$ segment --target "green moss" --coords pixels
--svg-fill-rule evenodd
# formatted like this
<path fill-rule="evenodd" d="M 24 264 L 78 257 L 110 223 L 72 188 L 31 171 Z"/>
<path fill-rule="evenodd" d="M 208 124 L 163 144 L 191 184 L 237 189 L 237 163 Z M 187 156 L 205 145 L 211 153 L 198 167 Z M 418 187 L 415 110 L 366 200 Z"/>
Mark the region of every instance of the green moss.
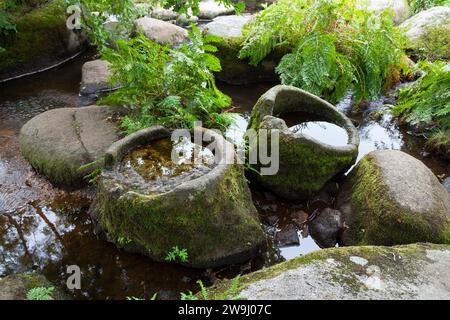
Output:
<path fill-rule="evenodd" d="M 333 282 L 340 286 L 345 290 L 352 292 L 360 291 L 363 287 L 361 282 L 356 276 L 367 276 L 367 266 L 371 265 L 375 265 L 379 267 L 382 273 L 401 281 L 410 282 L 414 277 L 420 267 L 420 261 L 427 259 L 425 254 L 426 250 L 448 250 L 448 246 L 444 245 L 428 244 L 419 243 L 402 246 L 389 247 L 373 246 L 347 247 L 339 248 L 331 248 L 313 252 L 308 254 L 247 275 L 241 276 L 236 294 L 238 295 L 252 284 L 262 280 L 271 279 L 276 277 L 284 272 L 308 265 L 317 265 L 317 268 L 321 268 L 321 264 L 326 263 L 326 259 L 332 259 L 338 263 L 338 267 L 332 269 L 329 274 Z M 224 280 L 216 282 L 208 291 L 210 299 L 220 299 L 229 288 L 231 280 Z M 351 256 L 356 256 L 364 258 L 369 262 L 364 267 L 354 263 L 350 260 Z M 413 263 L 404 264 L 406 260 L 413 261 Z M 398 267 L 398 263 L 402 263 L 402 268 Z"/>
<path fill-rule="evenodd" d="M 354 188 L 351 195 L 352 217 L 352 228 L 346 231 L 347 235 L 346 244 L 350 245 L 359 244 L 361 245 L 366 244 L 389 245 L 413 243 L 418 241 L 440 243 L 450 243 L 450 222 L 448 216 L 440 215 L 435 213 L 428 215 L 416 213 L 400 206 L 390 198 L 390 192 L 384 184 L 381 174 L 372 157 L 368 156 L 362 159 L 351 175 L 351 184 Z"/>
<path fill-rule="evenodd" d="M 10 69 L 18 66 L 24 63 L 31 63 L 37 59 L 53 57 L 61 53 L 61 47 L 65 47 L 63 36 L 67 31 L 65 20 L 65 9 L 63 0 L 55 0 L 46 5 L 21 15 L 12 18 L 12 22 L 16 24 L 17 32 L 8 36 L 3 46 L 6 50 L 0 53 L 0 70 Z"/>
<path fill-rule="evenodd" d="M 111 188 L 110 181 L 101 180 L 99 184 L 99 212 L 100 222 L 112 240 L 117 241 L 121 237 L 125 236 L 133 242 L 129 247 L 146 254 L 158 261 L 164 261 L 169 251 L 176 246 L 186 248 L 189 253 L 189 264 L 194 266 L 203 267 L 223 263 L 220 259 L 242 253 L 242 248 L 248 246 L 248 251 L 253 251 L 265 240 L 249 191 L 242 173 L 242 169 L 231 165 L 223 178 L 214 187 L 210 185 L 196 194 L 184 194 L 170 192 L 164 196 L 158 195 L 150 195 L 144 196 L 132 192 L 124 193 L 118 200 L 116 195 L 108 192 Z"/>

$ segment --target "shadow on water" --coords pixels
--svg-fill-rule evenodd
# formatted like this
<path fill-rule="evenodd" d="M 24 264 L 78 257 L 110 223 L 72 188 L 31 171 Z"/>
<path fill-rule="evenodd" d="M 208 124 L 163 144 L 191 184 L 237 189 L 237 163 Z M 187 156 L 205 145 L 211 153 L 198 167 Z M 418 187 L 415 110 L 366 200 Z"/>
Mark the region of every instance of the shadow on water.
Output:
<path fill-rule="evenodd" d="M 52 108 L 77 106 L 85 104 L 78 95 L 81 65 L 90 56 L 84 55 L 69 63 L 46 73 L 0 85 L 0 277 L 15 272 L 40 271 L 57 286 L 64 288 L 67 276 L 65 272 L 68 265 L 79 265 L 82 272 L 82 289 L 73 293 L 76 299 L 123 299 L 127 296 L 150 297 L 156 292 L 161 299 L 176 299 L 182 291 L 197 290 L 196 280 L 201 279 L 208 285 L 217 277 L 233 276 L 319 249 L 319 247 L 301 226 L 304 220 L 317 209 L 333 206 L 333 194 L 322 194 L 304 203 L 285 202 L 251 183 L 254 201 L 270 239 L 270 249 L 264 255 L 246 264 L 217 270 L 198 270 L 170 264 L 152 262 L 148 258 L 118 250 L 115 246 L 96 237 L 87 210 L 89 206 L 92 190 L 67 190 L 55 188 L 33 170 L 20 154 L 18 139 L 19 131 L 23 124 L 34 116 Z M 432 157 L 425 158 L 421 157 L 424 141 L 419 137 L 414 137 L 397 128 L 394 122 L 370 121 L 364 112 L 354 114 L 347 110 L 348 114 L 360 123 L 361 143 L 361 156 L 371 150 L 383 148 L 404 150 L 423 160 L 436 174 L 449 173 L 448 164 Z M 233 98 L 234 110 L 243 114 L 239 127 L 245 127 L 249 112 L 261 95 L 275 83 L 265 83 L 238 87 L 219 84 L 220 88 Z"/>

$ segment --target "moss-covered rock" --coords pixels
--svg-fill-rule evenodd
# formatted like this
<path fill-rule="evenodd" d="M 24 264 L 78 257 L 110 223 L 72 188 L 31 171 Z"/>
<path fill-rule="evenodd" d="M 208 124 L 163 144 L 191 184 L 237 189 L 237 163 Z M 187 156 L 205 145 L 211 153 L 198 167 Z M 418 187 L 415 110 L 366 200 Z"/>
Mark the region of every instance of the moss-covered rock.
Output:
<path fill-rule="evenodd" d="M 343 214 L 346 226 L 342 239 L 345 245 L 365 244 L 384 245 L 393 245 L 419 242 L 450 243 L 450 196 L 431 171 L 423 163 L 409 155 L 400 151 L 384 150 L 382 151 L 375 151 L 365 156 L 353 170 L 341 189 L 338 199 L 338 206 Z"/>
<path fill-rule="evenodd" d="M 88 168 L 81 169 L 82 166 L 88 164 L 101 158 L 106 150 L 111 144 L 119 139 L 120 133 L 116 125 L 111 119 L 113 114 L 107 106 L 91 106 L 80 108 L 66 108 L 54 109 L 43 113 L 33 118 L 22 127 L 20 134 L 20 146 L 22 154 L 36 170 L 47 177 L 53 184 L 76 185 L 88 182 L 83 178 L 99 166 L 94 165 Z"/>
<path fill-rule="evenodd" d="M 424 11 L 418 13 L 407 20 L 400 25 L 400 29 L 404 31 L 406 36 L 408 39 L 407 47 L 413 49 L 415 48 L 415 44 L 420 38 L 427 30 L 427 28 L 433 27 L 433 26 L 437 27 L 442 26 L 449 21 L 450 17 L 450 7 L 438 6 L 440 7 L 434 7 Z"/>
<path fill-rule="evenodd" d="M 20 11 L 12 15 L 11 22 L 16 25 L 17 33 L 12 32 L 0 39 L 1 45 L 6 51 L 0 52 L 0 79 L 15 76 L 23 73 L 36 71 L 43 68 L 50 66 L 68 57 L 81 49 L 85 42 L 85 37 L 68 29 L 66 25 L 66 6 L 63 0 L 56 0 L 32 10 L 22 13 Z"/>
<path fill-rule="evenodd" d="M 209 298 L 213 299 L 234 298 L 253 300 L 261 299 L 266 300 L 277 299 L 294 300 L 355 299 L 450 299 L 448 284 L 450 280 L 450 246 L 446 245 L 424 244 L 411 244 L 411 245 L 392 247 L 379 247 L 373 246 L 332 248 L 314 252 L 241 277 L 235 289 L 229 280 L 219 282 L 209 289 Z"/>
<path fill-rule="evenodd" d="M 27 300 L 27 293 L 32 289 L 41 287 L 44 288 L 48 288 L 52 287 L 54 288 L 50 296 L 54 300 L 67 300 L 68 296 L 60 290 L 55 288 L 44 276 L 33 273 L 28 274 L 22 274 L 10 275 L 0 280 L 0 300 Z"/>
<path fill-rule="evenodd" d="M 256 130 L 263 129 L 277 130 L 279 134 L 279 172 L 274 175 L 254 175 L 257 181 L 280 196 L 289 199 L 307 199 L 322 188 L 329 180 L 339 173 L 344 172 L 355 162 L 358 153 L 359 137 L 356 129 L 350 120 L 333 106 L 325 101 L 313 95 L 295 87 L 279 85 L 274 87 L 265 93 L 258 101 L 252 111 L 248 128 Z M 306 135 L 289 130 L 284 121 L 278 118 L 278 123 L 272 115 L 281 116 L 293 112 L 300 112 L 311 117 L 315 121 L 321 120 L 339 125 L 346 130 L 348 137 L 348 143 L 344 146 L 332 146 L 318 141 Z M 253 167 L 258 172 L 262 166 L 258 164 Z"/>
<path fill-rule="evenodd" d="M 221 37 L 221 41 L 214 44 L 218 48 L 217 57 L 221 60 L 222 71 L 216 75 L 218 79 L 227 83 L 236 85 L 240 85 L 262 81 L 268 81 L 279 80 L 275 72 L 275 68 L 285 52 L 281 49 L 271 54 L 257 66 L 250 65 L 247 59 L 242 60 L 238 58 L 241 47 L 244 40 L 243 29 L 246 23 L 253 17 L 249 15 L 242 15 L 240 16 L 232 15 L 217 18 L 203 27 L 204 33 Z"/>
<path fill-rule="evenodd" d="M 125 155 L 139 145 L 146 145 L 156 140 L 170 136 L 170 132 L 161 127 L 152 127 L 135 133 L 112 145 L 106 154 L 106 168 L 98 179 L 98 206 L 92 210 L 94 218 L 105 231 L 109 239 L 125 249 L 142 253 L 157 261 L 164 261 L 173 248 L 187 249 L 188 261 L 175 261 L 195 267 L 215 267 L 244 261 L 254 256 L 265 243 L 265 238 L 241 166 L 230 164 L 217 164 L 210 172 L 176 186 L 168 191 L 158 192 L 125 183 L 126 179 L 120 172 L 120 163 Z M 226 150 L 227 163 L 231 163 L 234 156 L 233 146 L 219 135 L 213 134 L 215 141 L 220 141 L 222 150 Z"/>

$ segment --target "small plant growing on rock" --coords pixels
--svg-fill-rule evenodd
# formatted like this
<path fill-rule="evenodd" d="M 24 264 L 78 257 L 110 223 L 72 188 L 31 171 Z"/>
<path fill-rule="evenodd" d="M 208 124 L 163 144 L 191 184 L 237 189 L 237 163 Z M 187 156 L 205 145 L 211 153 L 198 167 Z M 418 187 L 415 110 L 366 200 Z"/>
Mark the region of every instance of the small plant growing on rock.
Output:
<path fill-rule="evenodd" d="M 53 300 L 52 296 L 51 296 L 54 291 L 54 287 L 37 287 L 30 289 L 27 293 L 27 299 L 30 300 Z"/>
<path fill-rule="evenodd" d="M 170 262 L 174 262 L 178 259 L 180 262 L 184 263 L 188 262 L 188 254 L 187 249 L 181 249 L 177 246 L 174 246 L 171 251 L 169 251 L 165 259 L 165 260 Z"/>

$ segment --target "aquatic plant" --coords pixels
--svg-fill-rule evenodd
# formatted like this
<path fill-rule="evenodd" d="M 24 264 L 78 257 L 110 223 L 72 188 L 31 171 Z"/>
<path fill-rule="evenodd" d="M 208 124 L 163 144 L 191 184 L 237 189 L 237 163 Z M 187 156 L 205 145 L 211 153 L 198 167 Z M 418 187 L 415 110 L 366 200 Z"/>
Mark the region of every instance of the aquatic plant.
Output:
<path fill-rule="evenodd" d="M 402 48 L 403 37 L 394 25 L 388 11 L 377 14 L 358 4 L 357 0 L 280 0 L 261 12 L 259 16 L 248 24 L 244 43 L 239 55 L 241 59 L 248 58 L 251 65 L 257 65 L 273 51 L 282 48 L 292 51 L 283 57 L 276 70 L 283 84 L 293 85 L 325 98 L 333 102 L 340 100 L 345 95 L 347 88 L 353 88 L 356 100 L 376 98 L 393 71 L 406 67 Z"/>
<path fill-rule="evenodd" d="M 219 39 L 211 36 L 202 37 L 201 32 L 193 25 L 190 34 L 191 42 L 174 49 L 162 46 L 141 35 L 129 41 L 121 40 L 117 42 L 118 50 L 107 49 L 103 57 L 112 63 L 111 69 L 113 73 L 112 82 L 121 83 L 123 87 L 113 93 L 100 102 L 112 105 L 125 105 L 131 109 L 132 114 L 123 118 L 121 127 L 130 133 L 157 123 L 171 128 L 192 127 L 194 122 L 200 120 L 205 127 L 223 127 L 230 123 L 230 118 L 220 112 L 230 105 L 231 99 L 216 88 L 213 72 L 220 71 L 220 61 L 210 53 L 216 50 L 212 44 Z"/>
<path fill-rule="evenodd" d="M 29 290 L 26 295 L 28 300 L 52 300 L 52 296 L 51 296 L 55 289 L 54 287 L 37 287 Z"/>

